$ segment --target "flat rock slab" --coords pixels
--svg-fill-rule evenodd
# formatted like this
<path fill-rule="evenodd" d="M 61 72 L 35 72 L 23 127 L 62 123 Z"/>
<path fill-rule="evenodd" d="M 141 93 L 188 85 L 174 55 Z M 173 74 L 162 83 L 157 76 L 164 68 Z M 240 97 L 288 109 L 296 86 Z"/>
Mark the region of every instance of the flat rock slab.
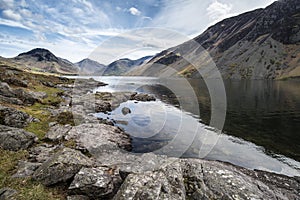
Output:
<path fill-rule="evenodd" d="M 127 134 L 118 128 L 116 127 L 104 124 L 90 123 L 86 123 L 88 124 L 83 124 L 76 126 L 75 126 L 70 130 L 65 138 L 68 140 L 72 139 L 76 141 L 78 145 L 86 149 L 91 152 L 95 149 L 101 149 L 105 147 L 106 146 L 114 146 L 123 149 L 130 150 L 131 148 L 131 140 L 128 134 Z"/>
<path fill-rule="evenodd" d="M 267 172 L 261 175 L 256 172 L 251 175 L 243 172 L 254 172 L 250 170 L 244 169 L 220 162 L 212 161 L 206 161 L 198 159 L 179 159 L 168 165 L 163 166 L 159 169 L 154 171 L 148 171 L 140 173 L 132 173 L 128 175 L 118 192 L 114 198 L 115 200 L 136 199 L 203 199 L 299 199 L 300 195 L 300 184 L 296 179 L 280 175 L 273 174 Z M 293 184 L 292 188 L 275 183 L 279 180 L 283 181 L 284 183 Z M 262 176 L 261 179 L 257 176 Z"/>
<path fill-rule="evenodd" d="M 25 131 L 22 129 L 12 127 L 1 125 L 0 126 L 0 147 L 6 150 L 8 150 L 17 151 L 22 149 L 26 149 L 32 145 L 36 140 L 37 142 L 37 137 L 32 133 Z"/>
<path fill-rule="evenodd" d="M 78 173 L 81 168 L 85 166 L 92 166 L 93 162 L 87 157 L 80 152 L 69 148 L 64 148 L 55 154 L 48 160 L 41 165 L 34 173 L 33 175 L 33 179 L 39 181 L 43 184 L 47 186 L 53 185 L 59 183 L 65 183 L 74 177 L 76 173 Z"/>

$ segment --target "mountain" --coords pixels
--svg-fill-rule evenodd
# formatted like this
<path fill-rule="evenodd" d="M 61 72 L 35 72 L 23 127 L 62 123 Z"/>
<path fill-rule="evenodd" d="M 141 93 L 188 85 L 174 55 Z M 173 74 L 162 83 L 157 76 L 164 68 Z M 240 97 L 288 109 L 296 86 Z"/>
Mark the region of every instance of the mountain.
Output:
<path fill-rule="evenodd" d="M 106 66 L 95 61 L 90 59 L 86 58 L 77 63 L 74 64 L 79 67 L 79 74 L 84 75 L 99 75 L 103 74 L 103 72 L 106 68 Z"/>
<path fill-rule="evenodd" d="M 120 59 L 115 61 L 107 66 L 107 67 L 103 74 L 104 75 L 110 76 L 111 75 L 122 75 L 133 69 L 138 66 L 141 65 L 152 57 L 153 56 L 146 56 L 136 60 L 131 60 L 127 58 Z"/>
<path fill-rule="evenodd" d="M 172 75 L 177 76 L 195 77 L 199 76 L 198 69 L 204 70 L 207 64 L 204 58 L 195 67 L 188 62 L 182 57 L 189 58 L 196 55 L 203 56 L 204 49 L 208 52 L 224 78 L 237 79 L 278 79 L 300 77 L 300 0 L 283 0 L 275 2 L 264 9 L 259 9 L 226 19 L 210 27 L 203 33 L 192 40 L 159 53 L 146 64 L 137 68 L 129 73 L 131 75 L 137 75 L 158 76 L 166 71 L 166 66 L 171 67 L 176 70 Z"/>
<path fill-rule="evenodd" d="M 69 61 L 68 60 L 57 57 L 52 53 L 49 50 L 40 48 L 37 48 L 30 51 L 23 53 L 20 54 L 16 57 L 9 59 L 12 62 L 18 65 L 25 66 L 25 68 L 34 71 L 45 72 L 61 74 L 76 74 L 79 68 Z"/>

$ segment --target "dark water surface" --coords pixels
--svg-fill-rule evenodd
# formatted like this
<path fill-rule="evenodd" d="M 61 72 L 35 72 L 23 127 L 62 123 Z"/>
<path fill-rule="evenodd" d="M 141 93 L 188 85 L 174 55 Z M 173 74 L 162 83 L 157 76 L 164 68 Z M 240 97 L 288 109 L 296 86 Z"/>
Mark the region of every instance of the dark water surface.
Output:
<path fill-rule="evenodd" d="M 184 151 L 183 157 L 199 157 L 209 159 L 226 161 L 241 166 L 253 169 L 261 169 L 289 175 L 300 175 L 300 81 L 295 80 L 291 81 L 225 81 L 227 100 L 227 112 L 225 124 L 221 134 L 208 125 L 211 117 L 211 100 L 205 84 L 202 80 L 198 79 L 189 80 L 197 97 L 198 105 L 189 104 L 189 96 L 184 97 L 186 105 L 181 105 L 173 91 L 164 86 L 167 80 L 170 85 L 177 85 L 176 90 L 186 90 L 191 88 L 181 87 L 181 79 L 161 80 L 156 78 L 134 77 L 93 77 L 110 85 L 94 89 L 96 91 L 116 92 L 121 91 L 134 91 L 152 93 L 158 98 L 155 102 L 138 102 L 130 101 L 122 103 L 119 107 L 107 115 L 102 113 L 97 113 L 99 117 L 114 119 L 120 127 L 124 128 L 133 138 L 134 152 L 148 152 L 152 151 L 160 153 L 169 152 L 171 148 L 176 156 Z M 122 111 L 123 106 L 131 109 L 131 113 L 124 115 Z M 195 112 L 199 107 L 200 113 Z"/>

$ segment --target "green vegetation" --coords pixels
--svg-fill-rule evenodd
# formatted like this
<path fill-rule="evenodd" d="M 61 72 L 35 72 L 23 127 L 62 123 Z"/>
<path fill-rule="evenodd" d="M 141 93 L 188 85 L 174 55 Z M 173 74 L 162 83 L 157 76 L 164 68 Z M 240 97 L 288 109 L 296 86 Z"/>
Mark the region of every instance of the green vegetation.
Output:
<path fill-rule="evenodd" d="M 51 188 L 46 188 L 42 185 L 36 182 L 35 182 L 28 178 L 12 178 L 11 176 L 16 172 L 16 168 L 18 161 L 23 160 L 28 156 L 28 151 L 19 151 L 17 152 L 7 151 L 0 148 L 0 155 L 1 153 L 0 162 L 0 188 L 9 187 L 18 191 L 18 194 L 15 195 L 18 200 L 45 200 L 43 199 L 52 200 L 64 199 L 63 193 L 59 189 Z"/>

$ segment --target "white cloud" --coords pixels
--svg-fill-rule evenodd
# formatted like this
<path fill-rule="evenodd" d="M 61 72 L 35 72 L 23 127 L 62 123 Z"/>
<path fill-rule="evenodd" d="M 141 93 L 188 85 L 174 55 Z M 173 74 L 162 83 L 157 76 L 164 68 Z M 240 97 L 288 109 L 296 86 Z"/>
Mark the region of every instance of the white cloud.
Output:
<path fill-rule="evenodd" d="M 231 4 L 221 3 L 216 0 L 210 4 L 207 8 L 207 15 L 208 15 L 210 20 L 214 22 L 218 21 L 225 18 L 229 16 L 232 10 L 232 6 Z"/>
<path fill-rule="evenodd" d="M 14 0 L 1 0 L 0 4 L 0 8 L 6 9 L 11 8 L 15 7 L 14 6 Z"/>
<path fill-rule="evenodd" d="M 140 11 L 136 8 L 135 7 L 131 7 L 129 10 L 129 12 L 133 15 L 137 16 L 141 15 L 141 11 Z"/>
<path fill-rule="evenodd" d="M 2 14 L 5 18 L 17 21 L 21 20 L 22 18 L 20 14 L 16 13 L 12 10 L 9 9 L 7 10 L 2 11 Z"/>
<path fill-rule="evenodd" d="M 162 8 L 153 19 L 150 26 L 156 27 L 160 27 L 172 29 L 178 31 L 182 34 L 190 35 L 191 34 L 202 32 L 207 25 L 208 17 L 204 14 L 208 5 L 207 1 L 197 0 L 199 1 L 191 0 L 173 0 L 171 1 L 167 0 L 163 0 Z"/>

